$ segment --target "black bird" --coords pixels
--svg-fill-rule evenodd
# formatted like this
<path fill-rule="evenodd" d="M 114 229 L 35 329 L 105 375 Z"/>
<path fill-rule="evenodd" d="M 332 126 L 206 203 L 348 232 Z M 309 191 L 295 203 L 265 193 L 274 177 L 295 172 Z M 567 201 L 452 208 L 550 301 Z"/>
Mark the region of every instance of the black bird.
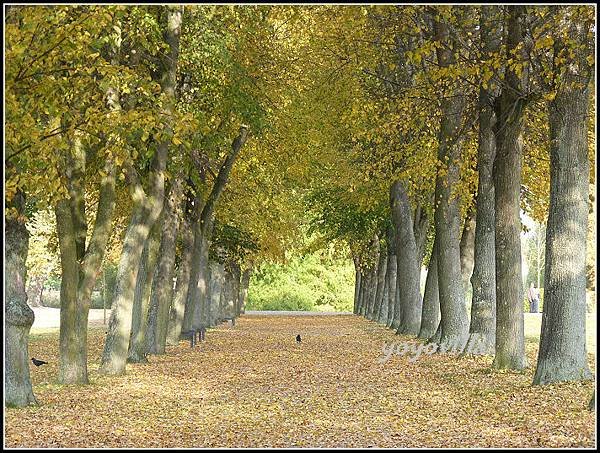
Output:
<path fill-rule="evenodd" d="M 301 337 L 299 333 L 296 337 L 296 341 L 297 343 L 301 343 L 302 339 L 301 341 Z"/>
<path fill-rule="evenodd" d="M 39 360 L 35 358 L 32 358 L 31 360 L 35 366 L 39 366 L 38 367 L 44 364 L 45 364 L 49 363 L 42 360 Z"/>

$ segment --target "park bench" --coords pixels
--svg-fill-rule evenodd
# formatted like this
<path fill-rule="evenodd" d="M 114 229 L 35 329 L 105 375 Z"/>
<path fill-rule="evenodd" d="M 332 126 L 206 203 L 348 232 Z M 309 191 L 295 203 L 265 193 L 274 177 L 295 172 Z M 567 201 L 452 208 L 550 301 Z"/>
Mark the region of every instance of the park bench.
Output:
<path fill-rule="evenodd" d="M 230 327 L 234 327 L 235 325 L 235 317 L 229 317 L 221 319 L 224 322 L 228 322 L 228 324 Z"/>
<path fill-rule="evenodd" d="M 182 332 L 181 335 L 182 338 L 190 340 L 190 347 L 194 347 L 196 343 L 200 342 L 205 341 L 206 332 L 206 328 L 202 325 L 201 327 Z M 197 336 L 198 340 L 195 340 Z"/>

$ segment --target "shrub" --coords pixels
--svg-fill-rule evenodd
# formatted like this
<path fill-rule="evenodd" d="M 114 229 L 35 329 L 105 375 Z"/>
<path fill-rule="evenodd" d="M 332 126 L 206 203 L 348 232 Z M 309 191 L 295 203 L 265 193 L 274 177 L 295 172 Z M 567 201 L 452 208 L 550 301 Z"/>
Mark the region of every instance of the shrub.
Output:
<path fill-rule="evenodd" d="M 252 276 L 249 289 L 247 310 L 267 310 L 304 311 L 308 310 L 323 311 L 352 311 L 354 292 L 354 268 L 350 261 L 325 257 L 318 253 L 293 258 L 287 265 L 267 263 L 261 266 Z"/>

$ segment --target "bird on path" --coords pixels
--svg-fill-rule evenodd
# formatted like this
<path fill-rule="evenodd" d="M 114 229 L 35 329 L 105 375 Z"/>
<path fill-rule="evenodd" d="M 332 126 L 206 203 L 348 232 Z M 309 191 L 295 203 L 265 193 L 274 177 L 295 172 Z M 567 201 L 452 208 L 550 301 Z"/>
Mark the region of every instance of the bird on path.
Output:
<path fill-rule="evenodd" d="M 299 333 L 296 337 L 296 341 L 297 343 L 301 343 L 302 339 L 301 341 L 301 337 Z"/>
<path fill-rule="evenodd" d="M 35 358 L 32 358 L 31 360 L 35 366 L 39 367 L 40 366 L 44 364 L 45 364 L 49 363 L 42 360 L 39 360 Z"/>

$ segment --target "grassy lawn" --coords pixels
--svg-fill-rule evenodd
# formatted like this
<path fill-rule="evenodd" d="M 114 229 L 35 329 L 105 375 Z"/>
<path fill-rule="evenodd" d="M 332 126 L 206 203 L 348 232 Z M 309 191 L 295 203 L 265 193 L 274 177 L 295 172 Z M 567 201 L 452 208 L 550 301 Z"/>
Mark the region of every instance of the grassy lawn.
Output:
<path fill-rule="evenodd" d="M 207 342 L 192 350 L 186 342 L 167 349 L 167 356 L 151 357 L 151 364 L 128 366 L 126 376 L 100 376 L 97 372 L 104 336 L 104 328 L 90 328 L 90 386 L 62 386 L 56 384 L 58 365 L 58 330 L 31 333 L 30 355 L 50 361 L 49 365 L 30 369 L 35 392 L 41 406 L 6 410 L 5 433 L 6 447 L 411 447 L 594 447 L 595 414 L 585 410 L 594 386 L 592 382 L 531 386 L 537 350 L 536 336 L 541 320 L 526 314 L 527 355 L 531 366 L 522 373 L 494 371 L 490 368 L 492 357 L 461 357 L 439 354 L 422 356 L 411 362 L 408 356 L 396 356 L 381 364 L 383 345 L 407 340 L 378 325 L 355 316 L 245 316 L 239 319 L 234 329 L 224 326 L 208 331 Z M 588 335 L 595 346 L 595 327 L 590 316 Z M 302 334 L 303 344 L 294 343 L 297 333 Z M 589 354 L 591 367 L 595 364 L 594 354 Z"/>
<path fill-rule="evenodd" d="M 541 331 L 542 313 L 537 314 L 525 313 L 524 320 L 525 339 L 527 344 L 532 344 L 536 345 L 536 350 Z M 586 318 L 586 341 L 588 353 L 595 353 L 596 345 L 596 313 L 587 313 Z"/>

